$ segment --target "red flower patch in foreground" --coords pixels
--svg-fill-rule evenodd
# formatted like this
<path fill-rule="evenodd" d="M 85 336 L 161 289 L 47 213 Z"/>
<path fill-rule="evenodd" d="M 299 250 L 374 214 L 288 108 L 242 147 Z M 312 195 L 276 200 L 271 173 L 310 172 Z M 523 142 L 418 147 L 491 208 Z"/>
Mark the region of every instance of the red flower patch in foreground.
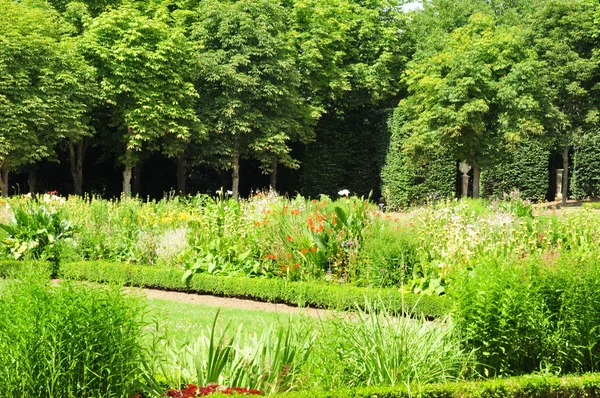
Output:
<path fill-rule="evenodd" d="M 199 387 L 193 384 L 188 384 L 187 387 L 180 390 L 171 389 L 161 396 L 163 397 L 184 398 L 191 398 L 205 396 L 217 393 L 228 395 L 263 395 L 259 390 L 235 387 L 226 387 L 215 383 L 211 383 L 204 387 Z"/>

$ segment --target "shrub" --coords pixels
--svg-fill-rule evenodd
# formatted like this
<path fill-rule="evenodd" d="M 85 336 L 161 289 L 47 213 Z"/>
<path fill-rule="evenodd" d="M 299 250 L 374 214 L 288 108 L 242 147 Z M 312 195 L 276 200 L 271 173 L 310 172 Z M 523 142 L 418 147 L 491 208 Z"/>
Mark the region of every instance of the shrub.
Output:
<path fill-rule="evenodd" d="M 462 379 L 472 364 L 472 353 L 461 348 L 460 336 L 449 318 L 443 318 L 433 321 L 427 321 L 421 317 L 403 317 L 388 311 L 382 303 L 366 301 L 365 305 L 366 311 L 359 310 L 357 316 L 337 318 L 331 322 L 324 322 L 311 365 L 307 371 L 313 384 L 310 389 L 327 390 L 350 386 L 389 386 L 402 385 L 415 381 L 424 384 Z"/>
<path fill-rule="evenodd" d="M 139 341 L 142 324 L 140 319 L 141 307 L 136 299 L 122 295 L 119 288 L 93 288 L 89 286 L 64 283 L 54 286 L 49 285 L 47 276 L 26 275 L 19 279 L 7 281 L 0 295 L 0 397 L 63 397 L 67 398 L 94 397 L 123 397 L 132 392 L 140 371 L 141 349 Z"/>
<path fill-rule="evenodd" d="M 452 293 L 456 307 L 455 320 L 463 331 L 467 347 L 476 348 L 482 374 L 512 375 L 544 370 L 559 373 L 576 373 L 600 370 L 600 348 L 597 343 L 600 339 L 600 273 L 595 262 L 600 253 L 598 249 L 584 253 L 578 249 L 573 252 L 554 252 L 521 260 L 517 259 L 510 261 L 489 258 L 477 263 L 456 282 Z"/>

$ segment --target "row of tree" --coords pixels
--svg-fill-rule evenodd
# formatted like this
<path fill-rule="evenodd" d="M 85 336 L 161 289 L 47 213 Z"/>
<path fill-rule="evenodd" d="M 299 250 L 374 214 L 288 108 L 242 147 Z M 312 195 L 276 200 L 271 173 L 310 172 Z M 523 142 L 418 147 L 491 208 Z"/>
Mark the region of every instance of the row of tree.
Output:
<path fill-rule="evenodd" d="M 10 171 L 33 169 L 39 160 L 57 158 L 57 148 L 67 146 L 76 195 L 83 193 L 84 158 L 89 144 L 100 146 L 105 153 L 116 153 L 123 170 L 122 192 L 130 196 L 132 172 L 144 154 L 157 152 L 177 160 L 177 190 L 185 194 L 188 163 L 204 163 L 216 168 L 232 170 L 233 194 L 238 195 L 240 158 L 256 159 L 265 172 L 271 172 L 271 185 L 275 188 L 278 163 L 296 169 L 299 163 L 290 154 L 292 144 L 314 141 L 316 125 L 323 114 L 339 112 L 341 102 L 352 102 L 354 107 L 391 100 L 399 90 L 398 72 L 403 69 L 401 29 L 406 19 L 396 0 L 358 2 L 351 0 L 287 0 L 280 3 L 270 0 L 169 0 L 165 1 L 89 0 L 70 2 L 59 0 L 0 0 L 0 185 L 5 196 L 8 192 Z"/>
<path fill-rule="evenodd" d="M 567 183 L 569 150 L 582 134 L 597 131 L 600 33 L 600 5 L 598 0 L 425 0 L 419 3 L 402 0 L 21 0 L 0 0 L 0 187 L 7 196 L 10 172 L 30 172 L 30 186 L 35 190 L 35 171 L 42 160 L 69 162 L 75 194 L 84 194 L 84 160 L 90 146 L 102 157 L 116 160 L 122 170 L 122 193 L 131 195 L 131 182 L 141 162 L 151 154 L 172 158 L 177 163 L 176 190 L 185 194 L 190 165 L 230 171 L 233 194 L 239 194 L 240 159 L 249 159 L 270 175 L 270 186 L 276 188 L 278 165 L 299 169 L 298 147 L 307 148 L 302 159 L 317 193 L 345 188 L 365 194 L 379 184 L 364 167 L 383 167 L 379 153 L 388 150 L 388 162 L 401 150 L 403 162 L 426 168 L 427 163 L 440 158 L 469 162 L 474 172 L 473 196 L 478 196 L 480 171 L 503 161 L 513 149 L 536 140 L 563 153 Z M 385 122 L 395 108 L 390 134 L 383 133 Z M 344 174 L 337 180 L 326 173 Z M 302 178 L 300 185 L 309 185 L 308 178 Z"/>
<path fill-rule="evenodd" d="M 404 73 L 408 94 L 400 103 L 396 111 L 396 133 L 403 141 L 403 150 L 417 159 L 429 159 L 450 154 L 453 159 L 464 160 L 473 167 L 473 197 L 479 197 L 481 169 L 492 166 L 503 160 L 509 152 L 528 142 L 537 141 L 563 153 L 563 200 L 567 200 L 569 175 L 569 150 L 584 133 L 597 132 L 599 127 L 600 37 L 600 3 L 596 0 L 546 1 L 514 0 L 510 1 L 492 1 L 477 5 L 475 1 L 458 1 L 447 15 L 440 14 L 447 21 L 433 24 L 439 28 L 423 34 L 426 39 L 418 48 Z M 423 27 L 427 29 L 427 15 Z"/>

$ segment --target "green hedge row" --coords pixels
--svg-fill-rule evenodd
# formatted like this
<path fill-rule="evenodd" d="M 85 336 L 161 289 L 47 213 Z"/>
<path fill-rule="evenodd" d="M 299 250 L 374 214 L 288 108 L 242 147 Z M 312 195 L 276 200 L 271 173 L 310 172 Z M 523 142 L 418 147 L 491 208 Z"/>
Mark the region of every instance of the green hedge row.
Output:
<path fill-rule="evenodd" d="M 390 309 L 401 311 L 404 308 L 412 309 L 416 313 L 422 313 L 429 317 L 438 317 L 447 314 L 450 309 L 450 301 L 444 296 L 418 296 L 411 293 L 400 294 L 398 289 L 371 288 L 331 285 L 323 283 L 297 282 L 287 282 L 282 279 L 250 278 L 246 277 L 225 277 L 202 274 L 194 275 L 188 287 L 182 280 L 183 270 L 177 269 L 104 262 L 79 262 L 63 264 L 60 266 L 59 276 L 66 279 L 86 280 L 96 282 L 114 282 L 119 284 L 230 297 L 245 298 L 264 301 L 321 308 L 333 308 L 343 310 L 355 308 L 356 304 L 363 302 L 365 297 L 371 300 L 382 299 Z"/>
<path fill-rule="evenodd" d="M 109 282 L 118 284 L 176 291 L 242 298 L 320 308 L 331 308 L 343 310 L 353 309 L 366 298 L 372 301 L 381 298 L 390 310 L 399 311 L 410 308 L 415 314 L 423 314 L 430 318 L 441 317 L 450 311 L 450 301 L 444 296 L 420 296 L 410 293 L 400 294 L 397 288 L 363 288 L 352 286 L 329 285 L 324 283 L 288 282 L 282 279 L 251 278 L 245 277 L 223 277 L 204 274 L 195 274 L 188 287 L 182 280 L 183 271 L 179 269 L 106 262 L 91 262 L 61 263 L 58 276 L 67 279 L 84 280 L 94 282 Z M 18 271 L 25 263 L 17 261 L 2 261 L 0 265 L 0 277 L 8 275 L 12 271 Z M 34 265 L 51 269 L 49 263 L 33 263 Z"/>
<path fill-rule="evenodd" d="M 549 188 L 549 161 L 552 151 L 548 144 L 533 140 L 520 145 L 502 161 L 492 166 L 482 170 L 481 180 L 483 196 L 490 198 L 502 197 L 504 193 L 508 194 L 517 189 L 521 192 L 521 197 L 538 201 L 545 201 Z"/>
<path fill-rule="evenodd" d="M 391 132 L 391 136 L 385 162 L 381 172 L 382 194 L 389 209 L 393 210 L 406 207 L 414 204 L 419 204 L 436 199 L 441 199 L 456 196 L 457 167 L 456 160 L 446 153 L 434 154 L 426 160 L 417 161 L 408 157 L 402 147 L 407 138 L 401 130 L 404 121 L 397 110 L 389 120 L 389 128 Z"/>
<path fill-rule="evenodd" d="M 579 377 L 533 376 L 524 376 L 516 378 L 497 379 L 478 381 L 423 385 L 411 387 L 402 386 L 396 387 L 375 387 L 328 391 L 324 392 L 308 391 L 278 394 L 277 398 L 395 398 L 505 398 L 509 397 L 520 398 L 589 397 L 600 397 L 600 374 L 590 374 Z"/>

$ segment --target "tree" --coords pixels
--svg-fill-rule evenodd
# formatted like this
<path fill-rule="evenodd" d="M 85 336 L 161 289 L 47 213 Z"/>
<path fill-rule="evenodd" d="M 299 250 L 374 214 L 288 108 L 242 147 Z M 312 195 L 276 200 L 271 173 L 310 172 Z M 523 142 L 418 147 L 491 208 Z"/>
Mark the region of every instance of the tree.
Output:
<path fill-rule="evenodd" d="M 544 68 L 538 71 L 548 77 L 550 89 L 550 100 L 558 113 L 545 127 L 554 140 L 556 146 L 561 149 L 563 160 L 562 201 L 565 205 L 568 198 L 569 178 L 569 148 L 576 143 L 578 137 L 587 131 L 594 130 L 600 120 L 594 87 L 599 81 L 599 67 L 596 52 L 599 32 L 596 20 L 598 9 L 598 2 L 585 0 L 575 0 L 570 2 L 548 1 L 536 11 L 533 27 L 534 45 L 540 59 L 544 61 Z"/>
<path fill-rule="evenodd" d="M 8 176 L 10 170 L 54 155 L 54 148 L 62 139 L 77 139 L 87 133 L 87 127 L 83 120 L 95 90 L 93 82 L 93 71 L 77 53 L 73 41 L 59 37 L 61 30 L 56 13 L 42 7 L 33 7 L 28 4 L 2 0 L 0 4 L 0 85 L 0 171 L 0 187 L 4 196 L 8 195 Z"/>
<path fill-rule="evenodd" d="M 291 157 L 289 143 L 295 140 L 307 141 L 312 138 L 312 125 L 315 119 L 315 110 L 302 96 L 300 90 L 301 81 L 294 50 L 286 24 L 286 13 L 283 7 L 269 0 L 243 0 L 233 1 L 205 0 L 198 5 L 192 37 L 195 42 L 200 74 L 197 85 L 198 89 L 203 95 L 198 105 L 198 111 L 202 120 L 209 124 L 212 133 L 209 145 L 213 153 L 222 154 L 226 157 L 225 166 L 232 169 L 232 189 L 234 197 L 239 196 L 240 156 L 256 157 L 270 168 L 275 160 L 293 167 L 296 163 Z"/>
<path fill-rule="evenodd" d="M 178 141 L 184 142 L 190 139 L 191 135 L 200 133 L 194 105 L 198 95 L 191 81 L 194 68 L 191 59 L 189 43 L 181 30 L 171 27 L 160 17 L 149 17 L 127 4 L 117 9 L 103 13 L 89 24 L 83 36 L 86 56 L 97 69 L 105 102 L 111 106 L 115 122 L 122 134 L 125 149 L 122 161 L 124 166 L 123 179 L 123 192 L 126 197 L 131 195 L 132 168 L 137 164 L 136 153 L 145 147 L 151 150 L 160 149 L 164 139 L 169 142 Z M 174 156 L 178 146 L 168 145 L 162 148 L 163 152 L 169 156 Z"/>
<path fill-rule="evenodd" d="M 543 119 L 552 109 L 545 101 L 547 88 L 544 78 L 537 73 L 543 65 L 528 47 L 527 32 L 523 27 L 497 26 L 491 17 L 483 14 L 474 14 L 466 25 L 441 38 L 443 42 L 441 51 L 434 50 L 417 57 L 410 63 L 405 76 L 410 95 L 399 103 L 400 113 L 405 120 L 402 130 L 408 136 L 403 149 L 417 158 L 443 150 L 449 152 L 458 160 L 465 160 L 474 167 L 473 196 L 479 197 L 479 179 L 481 167 L 494 161 L 508 145 L 517 143 L 528 135 L 540 135 L 544 132 Z"/>

